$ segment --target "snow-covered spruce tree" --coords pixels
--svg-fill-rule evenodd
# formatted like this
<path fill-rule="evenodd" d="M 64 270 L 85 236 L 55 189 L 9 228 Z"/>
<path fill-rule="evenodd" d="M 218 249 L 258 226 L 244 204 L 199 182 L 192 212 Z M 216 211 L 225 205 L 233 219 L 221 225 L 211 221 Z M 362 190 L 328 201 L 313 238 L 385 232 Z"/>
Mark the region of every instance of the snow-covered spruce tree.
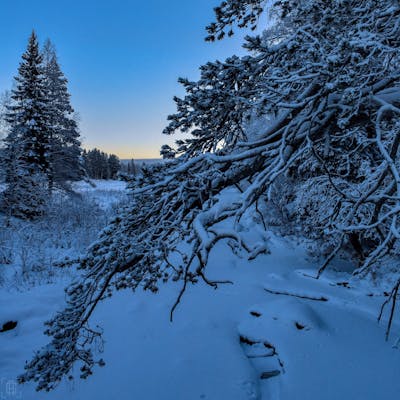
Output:
<path fill-rule="evenodd" d="M 256 23 L 268 2 L 274 15 L 275 25 L 261 35 L 246 40 L 250 55 L 204 66 L 198 82 L 183 81 L 188 94 L 182 99 L 176 99 L 178 112 L 170 118 L 166 133 L 182 130 L 192 136 L 178 143 L 179 157 L 164 167 L 140 178 L 133 191 L 132 203 L 105 229 L 80 263 L 83 277 L 67 289 L 68 301 L 66 309 L 49 321 L 47 332 L 52 338 L 51 343 L 36 354 L 19 381 L 38 381 L 38 390 L 50 390 L 70 371 L 75 362 L 81 363 L 82 378 L 90 375 L 95 364 L 91 349 L 102 334 L 90 327 L 90 318 L 98 303 L 117 289 L 142 287 L 156 292 L 160 280 L 182 279 L 182 288 L 177 304 L 189 283 L 201 279 L 214 286 L 219 284 L 206 279 L 205 270 L 210 252 L 218 241 L 227 239 L 250 252 L 251 259 L 266 247 L 250 248 L 240 235 L 239 222 L 245 213 L 257 215 L 259 203 L 272 196 L 284 178 L 293 182 L 293 194 L 287 196 L 287 206 L 300 225 L 311 227 L 334 245 L 320 272 L 338 252 L 352 242 L 360 251 L 361 266 L 356 271 L 362 276 L 378 266 L 383 256 L 398 257 L 399 248 L 400 176 L 398 168 L 400 81 L 400 3 L 396 0 L 279 0 L 271 2 L 259 0 L 225 0 L 217 10 L 217 20 L 209 28 L 209 40 L 220 38 L 234 26 L 250 26 Z M 251 118 L 267 116 L 269 120 L 258 134 L 248 135 L 245 129 Z M 222 228 L 220 222 L 232 219 L 232 229 Z M 294 195 L 299 206 L 298 212 L 291 206 Z M 228 187 L 230 196 L 220 196 Z M 182 242 L 187 242 L 184 253 L 180 247 Z M 314 204 L 308 213 L 306 204 Z M 391 297 L 394 306 L 397 291 Z"/>
<path fill-rule="evenodd" d="M 45 85 L 42 64 L 42 58 L 40 54 L 36 35 L 33 31 L 26 51 L 22 57 L 22 61 L 18 70 L 18 75 L 15 79 L 15 87 L 11 93 L 12 102 L 8 105 L 7 121 L 9 125 L 9 131 L 5 141 L 4 160 L 6 172 L 6 179 L 7 187 L 3 194 L 3 207 L 7 213 L 24 218 L 32 218 L 41 214 L 46 200 L 45 192 L 42 185 L 47 183 L 45 177 L 49 169 L 49 151 L 50 147 L 48 101 L 45 94 Z"/>
<path fill-rule="evenodd" d="M 0 94 L 0 182 L 4 182 L 5 178 L 5 171 L 6 167 L 5 162 L 4 143 L 3 141 L 9 132 L 9 124 L 7 121 L 7 110 L 11 103 L 11 91 L 6 91 Z"/>
<path fill-rule="evenodd" d="M 117 175 L 121 168 L 120 161 L 118 157 L 114 154 L 109 154 L 107 162 L 108 162 L 109 178 L 112 179 L 116 179 L 117 177 Z"/>
<path fill-rule="evenodd" d="M 50 192 L 55 184 L 60 187 L 65 187 L 67 182 L 81 179 L 83 175 L 83 169 L 80 162 L 81 150 L 79 138 L 80 136 L 74 115 L 74 111 L 70 102 L 70 96 L 67 86 L 68 81 L 62 71 L 58 62 L 55 48 L 51 41 L 47 40 L 44 45 L 42 53 L 43 59 L 43 67 L 45 79 L 45 94 L 48 101 L 48 105 L 49 119 L 51 128 L 50 133 L 49 163 L 48 176 Z"/>
<path fill-rule="evenodd" d="M 8 132 L 9 128 L 9 124 L 7 121 L 7 111 L 11 104 L 12 99 L 11 98 L 11 93 L 10 91 L 6 91 L 0 94 L 0 140 L 4 139 Z"/>
<path fill-rule="evenodd" d="M 89 178 L 94 179 L 112 179 L 116 178 L 117 174 L 121 167 L 119 159 L 116 155 L 112 154 L 108 155 L 108 154 L 96 148 L 88 151 L 84 150 L 82 154 L 84 168 Z"/>

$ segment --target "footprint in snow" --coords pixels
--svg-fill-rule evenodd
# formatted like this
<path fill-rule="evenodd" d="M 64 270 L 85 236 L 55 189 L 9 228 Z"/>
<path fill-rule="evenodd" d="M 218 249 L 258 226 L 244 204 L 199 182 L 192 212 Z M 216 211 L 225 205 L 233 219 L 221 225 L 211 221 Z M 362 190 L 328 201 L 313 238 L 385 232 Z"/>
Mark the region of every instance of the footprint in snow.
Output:
<path fill-rule="evenodd" d="M 325 329 L 326 325 L 316 310 L 311 305 L 306 302 L 296 298 L 280 298 L 266 303 L 253 306 L 249 311 L 246 317 L 238 327 L 239 333 L 239 339 L 242 349 L 256 371 L 260 381 L 260 385 L 265 385 L 270 386 L 273 394 L 271 398 L 278 398 L 279 388 L 282 383 L 282 379 L 286 371 L 285 360 L 285 342 L 288 340 L 297 340 L 312 331 Z"/>

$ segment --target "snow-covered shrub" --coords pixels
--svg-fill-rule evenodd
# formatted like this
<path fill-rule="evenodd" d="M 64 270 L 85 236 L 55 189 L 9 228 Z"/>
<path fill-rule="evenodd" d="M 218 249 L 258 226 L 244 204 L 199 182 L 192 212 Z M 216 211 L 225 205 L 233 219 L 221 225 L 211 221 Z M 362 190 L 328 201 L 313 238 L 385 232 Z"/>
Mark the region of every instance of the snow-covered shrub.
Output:
<path fill-rule="evenodd" d="M 97 237 L 99 232 L 115 214 L 118 204 L 122 204 L 125 200 L 124 192 L 102 189 L 98 194 L 95 190 L 89 193 L 76 193 L 68 196 L 63 193 L 55 193 L 46 207 L 42 216 L 32 221 L 27 221 L 3 216 L 0 231 L 0 267 L 4 272 L 3 277 L 4 281 L 11 285 L 33 285 L 43 282 L 53 281 L 56 277 L 69 271 L 56 266 L 61 262 L 79 258 Z"/>
<path fill-rule="evenodd" d="M 35 219 L 43 215 L 48 197 L 48 193 L 45 184 L 45 179 L 42 173 L 33 173 L 26 169 L 18 169 L 18 178 L 9 179 L 5 189 L 1 194 L 0 201 L 1 210 L 9 216 L 29 220 Z"/>

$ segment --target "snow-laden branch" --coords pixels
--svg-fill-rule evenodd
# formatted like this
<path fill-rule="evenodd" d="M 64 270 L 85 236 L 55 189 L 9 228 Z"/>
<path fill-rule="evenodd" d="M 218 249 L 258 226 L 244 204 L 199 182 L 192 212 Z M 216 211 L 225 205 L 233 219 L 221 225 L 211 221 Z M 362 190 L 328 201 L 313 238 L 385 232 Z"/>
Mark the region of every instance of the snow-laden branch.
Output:
<path fill-rule="evenodd" d="M 19 381 L 36 380 L 39 389 L 50 390 L 67 374 L 75 363 L 81 363 L 83 378 L 90 374 L 95 364 L 92 354 L 93 345 L 102 335 L 89 327 L 92 313 L 98 303 L 118 289 L 141 287 L 156 292 L 160 283 L 170 279 L 183 281 L 174 311 L 189 284 L 201 279 L 211 284 L 204 273 L 217 243 L 226 240 L 234 249 L 248 251 L 250 260 L 267 249 L 265 243 L 251 246 L 240 235 L 240 223 L 245 215 L 252 215 L 252 222 L 268 227 L 273 212 L 283 232 L 297 232 L 317 241 L 326 258 L 319 271 L 318 277 L 339 253 L 348 252 L 358 258 L 360 275 L 364 276 L 386 256 L 399 256 L 400 183 L 399 160 L 400 125 L 398 121 L 400 76 L 400 6 L 397 0 L 295 1 L 273 1 L 272 9 L 279 23 L 261 35 L 246 40 L 249 55 L 208 63 L 201 67 L 199 81 L 180 80 L 186 91 L 184 98 L 176 98 L 177 112 L 170 116 L 165 133 L 184 132 L 189 138 L 177 141 L 178 159 L 161 167 L 153 166 L 132 184 L 132 201 L 104 231 L 79 264 L 83 272 L 82 280 L 68 288 L 68 307 L 49 322 L 50 343 L 29 362 Z M 216 38 L 233 25 L 253 25 L 264 10 L 263 0 L 226 0 L 217 10 L 216 23 L 209 27 L 210 38 Z"/>

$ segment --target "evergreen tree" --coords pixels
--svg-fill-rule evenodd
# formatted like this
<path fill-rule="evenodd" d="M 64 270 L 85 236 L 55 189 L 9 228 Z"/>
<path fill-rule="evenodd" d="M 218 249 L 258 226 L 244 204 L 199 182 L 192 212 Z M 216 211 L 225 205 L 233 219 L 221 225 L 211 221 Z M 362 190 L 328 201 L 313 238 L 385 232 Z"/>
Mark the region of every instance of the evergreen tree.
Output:
<path fill-rule="evenodd" d="M 136 176 L 138 172 L 138 169 L 134 160 L 135 159 L 130 159 L 132 160 L 128 161 L 127 167 L 127 171 L 128 175 L 132 176 Z"/>
<path fill-rule="evenodd" d="M 64 186 L 67 181 L 79 180 L 83 174 L 83 170 L 80 161 L 81 152 L 78 127 L 74 117 L 74 111 L 70 102 L 70 95 L 67 88 L 67 80 L 60 68 L 54 46 L 49 40 L 47 40 L 42 51 L 45 80 L 45 93 L 49 103 L 49 113 L 51 129 L 50 134 L 50 144 L 49 155 L 50 163 L 48 172 L 49 184 L 51 189 L 55 183 L 60 186 Z"/>
<path fill-rule="evenodd" d="M 85 167 L 89 177 L 92 179 L 103 179 L 104 173 L 104 166 L 106 162 L 104 161 L 101 150 L 96 149 L 89 150 L 86 155 L 85 160 Z"/>
<path fill-rule="evenodd" d="M 12 101 L 11 96 L 11 92 L 7 91 L 6 91 L 0 95 L 0 140 L 4 139 L 8 133 L 9 129 L 9 124 L 7 121 L 7 111 L 10 106 Z"/>
<path fill-rule="evenodd" d="M 100 170 L 100 179 L 109 179 L 110 177 L 109 165 L 108 160 L 108 155 L 104 152 L 100 152 L 99 164 Z"/>
<path fill-rule="evenodd" d="M 4 182 L 5 178 L 5 168 L 6 170 L 4 145 L 3 141 L 9 132 L 9 124 L 7 121 L 7 110 L 11 103 L 11 92 L 6 91 L 0 95 L 0 182 Z"/>
<path fill-rule="evenodd" d="M 50 121 L 48 101 L 46 97 L 45 82 L 42 65 L 42 57 L 40 53 L 36 34 L 32 31 L 26 52 L 22 55 L 22 61 L 18 70 L 18 75 L 15 79 L 15 87 L 11 93 L 12 102 L 8 105 L 7 120 L 9 124 L 9 132 L 5 140 L 5 163 L 7 188 L 3 194 L 3 203 L 8 213 L 21 217 L 32 218 L 41 214 L 46 198 L 43 191 L 43 186 L 46 182 L 44 177 L 48 174 L 50 167 Z"/>
<path fill-rule="evenodd" d="M 131 159 L 129 164 L 130 166 L 130 168 L 132 176 L 136 176 L 138 173 L 138 168 L 134 159 Z"/>
<path fill-rule="evenodd" d="M 91 150 L 83 152 L 83 164 L 89 178 L 94 179 L 115 179 L 119 170 L 121 169 L 119 158 L 113 154 L 110 155 L 95 148 Z"/>
<path fill-rule="evenodd" d="M 29 167 L 31 172 L 47 172 L 49 168 L 50 127 L 49 102 L 46 96 L 45 83 L 45 78 L 42 63 L 42 57 L 40 53 L 36 33 L 32 32 L 26 52 L 23 54 L 21 63 L 18 70 L 18 75 L 15 79 L 16 84 L 11 96 L 13 101 L 8 108 L 8 112 L 7 119 L 11 126 L 13 133 L 9 139 L 18 141 L 21 147 L 21 152 L 20 157 Z"/>
<path fill-rule="evenodd" d="M 112 179 L 116 179 L 117 175 L 121 168 L 120 162 L 119 158 L 115 155 L 114 154 L 110 154 L 108 157 L 108 164 L 109 178 Z"/>

